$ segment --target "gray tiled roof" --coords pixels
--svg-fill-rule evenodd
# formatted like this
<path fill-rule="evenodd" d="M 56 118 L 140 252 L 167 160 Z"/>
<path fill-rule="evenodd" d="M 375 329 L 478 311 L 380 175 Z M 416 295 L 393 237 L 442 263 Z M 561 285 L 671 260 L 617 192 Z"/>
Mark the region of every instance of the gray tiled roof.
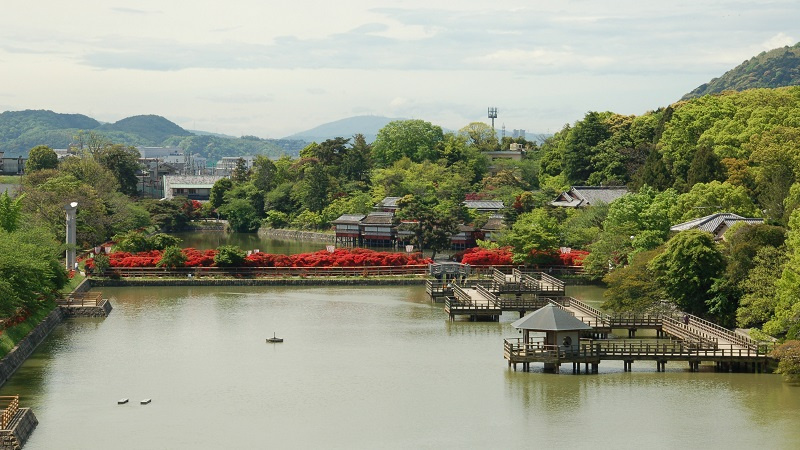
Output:
<path fill-rule="evenodd" d="M 498 211 L 504 208 L 504 204 L 502 201 L 494 200 L 465 200 L 463 203 L 467 208 L 481 210 L 489 210 Z"/>
<path fill-rule="evenodd" d="M 623 186 L 572 186 L 568 192 L 564 192 L 558 196 L 559 197 L 550 204 L 557 206 L 576 207 L 594 205 L 601 203 L 609 204 L 618 198 L 628 193 L 628 189 Z"/>
<path fill-rule="evenodd" d="M 385 197 L 382 201 L 375 205 L 376 208 L 397 208 L 397 201 L 402 197 Z"/>
<path fill-rule="evenodd" d="M 367 224 L 372 225 L 392 225 L 393 221 L 394 214 L 390 212 L 372 212 L 364 218 L 361 222 L 362 226 Z"/>
<path fill-rule="evenodd" d="M 365 216 L 362 214 L 344 214 L 335 220 L 330 223 L 335 224 L 358 224 Z"/>
<path fill-rule="evenodd" d="M 693 229 L 697 229 L 716 234 L 723 224 L 728 228 L 738 222 L 744 222 L 750 224 L 754 224 L 763 223 L 763 219 L 759 218 L 747 218 L 731 213 L 718 213 L 706 216 L 675 225 L 670 228 L 671 231 L 683 231 Z"/>
<path fill-rule="evenodd" d="M 537 331 L 567 331 L 591 329 L 592 327 L 576 318 L 568 312 L 552 304 L 548 304 L 532 313 L 512 323 L 513 328 Z"/>

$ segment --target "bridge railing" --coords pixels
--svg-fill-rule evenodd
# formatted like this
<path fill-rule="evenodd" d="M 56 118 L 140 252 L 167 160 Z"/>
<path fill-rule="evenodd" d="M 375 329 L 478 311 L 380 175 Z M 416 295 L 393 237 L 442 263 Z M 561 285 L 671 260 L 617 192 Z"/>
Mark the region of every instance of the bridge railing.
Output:
<path fill-rule="evenodd" d="M 759 343 L 751 338 L 747 337 L 709 321 L 690 314 L 685 314 L 688 319 L 689 324 L 702 329 L 709 333 L 748 348 L 755 349 L 759 349 Z"/>
<path fill-rule="evenodd" d="M 761 358 L 767 356 L 762 352 L 732 344 L 721 344 L 715 349 L 699 347 L 691 343 L 681 341 L 661 342 L 654 342 L 650 340 L 599 340 L 583 341 L 579 344 L 567 347 L 548 345 L 538 338 L 531 339 L 524 343 L 522 338 L 504 339 L 504 354 L 506 359 L 517 358 L 597 358 L 620 359 L 628 357 L 634 358 L 681 357 L 701 357 L 716 360 L 728 358 Z"/>
<path fill-rule="evenodd" d="M 283 277 L 287 276 L 296 277 L 344 277 L 377 276 L 424 275 L 428 273 L 428 265 L 414 265 L 410 266 L 371 266 L 349 267 L 237 267 L 233 268 L 217 267 L 186 267 L 167 269 L 152 267 L 123 268 L 119 267 L 109 268 L 104 272 L 104 276 L 129 277 L 176 277 L 180 278 L 195 277 L 231 276 L 236 277 Z"/>
<path fill-rule="evenodd" d="M 66 298 L 57 300 L 56 303 L 60 306 L 100 306 L 102 303 L 102 293 L 98 292 L 86 292 L 82 293 L 70 293 Z"/>
<path fill-rule="evenodd" d="M 718 340 L 716 336 L 705 331 L 688 325 L 683 322 L 668 316 L 664 316 L 662 320 L 662 330 L 667 333 L 701 348 L 714 349 L 718 347 Z"/>
<path fill-rule="evenodd" d="M 2 412 L 0 415 L 0 429 L 7 430 L 11 421 L 18 411 L 19 409 L 19 394 L 14 396 L 0 396 L 0 407 L 2 407 Z"/>

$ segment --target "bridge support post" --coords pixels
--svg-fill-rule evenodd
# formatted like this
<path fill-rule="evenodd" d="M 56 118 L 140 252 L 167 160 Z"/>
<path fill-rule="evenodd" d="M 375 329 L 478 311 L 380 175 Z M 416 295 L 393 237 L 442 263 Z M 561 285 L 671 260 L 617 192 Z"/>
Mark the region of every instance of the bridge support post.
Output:
<path fill-rule="evenodd" d="M 592 363 L 591 366 L 591 373 L 593 374 L 597 374 L 599 370 L 599 363 Z"/>
<path fill-rule="evenodd" d="M 624 360 L 624 371 L 627 372 L 631 372 L 632 370 L 632 368 L 633 360 Z"/>
<path fill-rule="evenodd" d="M 629 328 L 628 331 L 628 337 L 631 338 L 635 338 L 636 333 L 637 329 L 635 328 Z"/>

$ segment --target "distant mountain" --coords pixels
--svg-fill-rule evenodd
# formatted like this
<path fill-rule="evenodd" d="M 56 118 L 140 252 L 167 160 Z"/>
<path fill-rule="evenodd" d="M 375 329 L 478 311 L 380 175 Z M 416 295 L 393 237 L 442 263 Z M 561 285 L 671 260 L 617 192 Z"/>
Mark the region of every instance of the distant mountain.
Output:
<path fill-rule="evenodd" d="M 68 148 L 74 141 L 74 137 L 81 132 L 93 132 L 114 143 L 133 146 L 177 146 L 207 158 L 213 163 L 225 156 L 237 156 L 262 154 L 274 158 L 284 155 L 297 156 L 306 143 L 300 140 L 288 140 L 264 139 L 252 136 L 236 138 L 206 133 L 199 135 L 184 129 L 163 117 L 155 115 L 142 115 L 129 117 L 113 123 L 102 123 L 87 116 L 76 114 L 62 114 L 44 110 L 28 110 L 24 111 L 8 111 L 0 114 L 0 147 L 8 157 L 21 155 L 26 157 L 29 150 L 38 145 L 46 145 L 52 148 Z"/>
<path fill-rule="evenodd" d="M 288 136 L 283 139 L 290 140 L 302 140 L 308 142 L 320 142 L 338 137 L 350 138 L 356 134 L 363 134 L 367 142 L 370 143 L 374 141 L 378 131 L 390 122 L 401 119 L 378 116 L 355 116 L 320 125 L 311 129 Z"/>
<path fill-rule="evenodd" d="M 95 129 L 99 132 L 112 137 L 115 133 L 130 134 L 136 135 L 153 143 L 162 142 L 166 139 L 172 136 L 190 136 L 194 135 L 176 124 L 160 116 L 154 115 L 137 115 L 120 120 L 112 124 L 104 124 Z"/>
<path fill-rule="evenodd" d="M 764 52 L 746 61 L 718 78 L 714 78 L 709 82 L 700 86 L 684 96 L 681 100 L 685 100 L 728 90 L 740 91 L 753 88 L 771 88 L 800 85 L 800 42 L 791 47 L 783 47 Z"/>

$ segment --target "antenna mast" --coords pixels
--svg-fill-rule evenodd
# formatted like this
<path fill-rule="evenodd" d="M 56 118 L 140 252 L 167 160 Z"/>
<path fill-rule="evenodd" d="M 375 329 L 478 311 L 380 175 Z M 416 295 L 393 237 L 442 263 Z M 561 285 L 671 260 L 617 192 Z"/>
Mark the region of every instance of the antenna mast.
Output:
<path fill-rule="evenodd" d="M 494 121 L 497 117 L 497 108 L 495 107 L 489 107 L 488 110 L 488 118 L 490 118 L 492 122 L 492 126 L 493 132 L 495 128 Z"/>

